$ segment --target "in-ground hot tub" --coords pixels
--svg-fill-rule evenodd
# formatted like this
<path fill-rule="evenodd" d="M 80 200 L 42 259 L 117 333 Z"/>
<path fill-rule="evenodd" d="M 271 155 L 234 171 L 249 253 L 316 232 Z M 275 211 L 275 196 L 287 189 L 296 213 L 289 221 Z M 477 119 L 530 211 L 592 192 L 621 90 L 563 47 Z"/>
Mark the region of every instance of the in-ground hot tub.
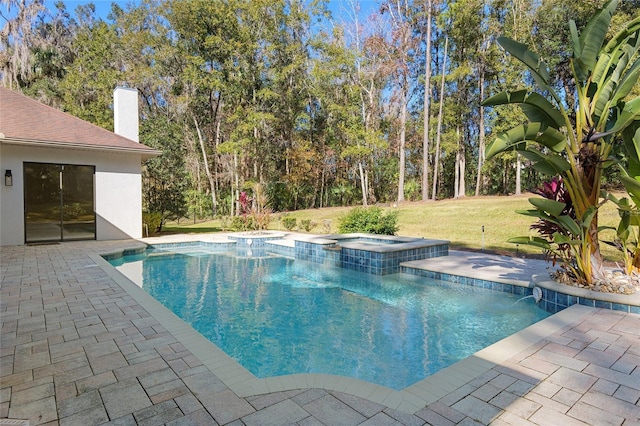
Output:
<path fill-rule="evenodd" d="M 399 272 L 401 262 L 424 259 L 448 255 L 449 241 L 395 236 L 364 234 L 338 234 L 296 239 L 295 244 L 295 258 L 318 262 L 332 262 L 336 265 L 344 268 L 379 275 L 385 275 Z"/>

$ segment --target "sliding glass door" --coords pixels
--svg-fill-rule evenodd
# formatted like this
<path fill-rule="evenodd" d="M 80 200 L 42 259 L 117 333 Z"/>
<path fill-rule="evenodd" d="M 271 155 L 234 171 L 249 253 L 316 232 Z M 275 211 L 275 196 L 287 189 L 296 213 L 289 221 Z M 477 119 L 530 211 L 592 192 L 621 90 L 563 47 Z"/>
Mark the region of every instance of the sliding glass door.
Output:
<path fill-rule="evenodd" d="M 80 240 L 95 239 L 94 183 L 94 166 L 89 166 L 66 165 L 62 166 L 62 240 Z"/>
<path fill-rule="evenodd" d="M 60 166 L 52 164 L 24 163 L 25 203 L 25 225 L 26 231 L 25 242 L 56 241 L 61 240 L 61 229 L 60 225 L 61 219 L 60 176 Z"/>
<path fill-rule="evenodd" d="M 95 170 L 94 166 L 76 165 L 67 165 L 40 163 L 24 163 L 24 179 L 25 187 L 24 191 L 25 209 L 25 242 L 28 243 L 75 240 L 88 240 L 96 238 L 94 199 L 94 176 Z"/>

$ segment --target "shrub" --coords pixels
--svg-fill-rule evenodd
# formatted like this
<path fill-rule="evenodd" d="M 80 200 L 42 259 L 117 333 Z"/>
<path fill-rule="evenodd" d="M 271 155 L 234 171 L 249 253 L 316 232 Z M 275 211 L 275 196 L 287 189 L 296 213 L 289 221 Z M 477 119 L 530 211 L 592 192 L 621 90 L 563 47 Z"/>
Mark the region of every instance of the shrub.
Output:
<path fill-rule="evenodd" d="M 339 233 L 354 233 L 358 232 L 365 233 L 385 235 L 394 235 L 398 229 L 397 221 L 398 215 L 398 211 L 389 211 L 385 213 L 380 207 L 371 207 L 367 208 L 361 207 L 356 207 L 340 218 Z"/>
<path fill-rule="evenodd" d="M 302 219 L 300 222 L 300 226 L 304 231 L 309 232 L 317 226 L 317 222 L 313 221 L 309 219 Z"/>
<path fill-rule="evenodd" d="M 283 217 L 282 219 L 282 223 L 286 230 L 290 231 L 294 229 L 296 226 L 296 218 L 290 217 Z"/>
<path fill-rule="evenodd" d="M 253 231 L 258 230 L 258 225 L 253 217 L 249 216 L 234 216 L 231 222 L 231 229 L 238 231 Z"/>
<path fill-rule="evenodd" d="M 404 191 L 405 199 L 411 201 L 415 201 L 420 199 L 421 195 L 421 185 L 418 181 L 414 179 L 410 179 L 405 182 Z"/>
<path fill-rule="evenodd" d="M 146 225 L 148 233 L 154 233 L 159 231 L 162 223 L 162 214 L 158 212 L 143 212 L 142 216 L 143 226 L 143 232 L 145 232 L 144 225 Z"/>
<path fill-rule="evenodd" d="M 253 202 L 250 211 L 252 217 L 256 225 L 256 230 L 266 230 L 270 222 L 272 211 L 270 207 L 265 187 L 263 184 L 257 183 L 253 186 L 254 195 Z"/>
<path fill-rule="evenodd" d="M 220 215 L 219 218 L 222 231 L 227 231 L 231 229 L 231 224 L 232 220 L 230 216 L 226 215 Z"/>

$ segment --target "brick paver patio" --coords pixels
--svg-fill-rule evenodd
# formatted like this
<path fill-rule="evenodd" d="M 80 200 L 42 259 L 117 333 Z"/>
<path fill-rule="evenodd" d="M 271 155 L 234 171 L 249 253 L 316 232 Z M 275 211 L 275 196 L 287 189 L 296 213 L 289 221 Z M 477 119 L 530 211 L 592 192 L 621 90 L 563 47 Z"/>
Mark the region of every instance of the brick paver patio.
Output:
<path fill-rule="evenodd" d="M 225 425 L 282 425 L 416 425 L 487 424 L 504 425 L 640 424 L 640 315 L 575 306 L 576 321 L 535 342 L 507 360 L 488 367 L 484 373 L 470 380 L 459 380 L 459 386 L 425 406 L 411 412 L 380 403 L 345 392 L 314 387 L 239 396 L 125 290 L 90 258 L 90 254 L 107 252 L 140 243 L 130 241 L 64 243 L 56 245 L 1 247 L 1 267 L 0 424 L 20 424 L 7 419 L 27 419 L 30 425 Z"/>

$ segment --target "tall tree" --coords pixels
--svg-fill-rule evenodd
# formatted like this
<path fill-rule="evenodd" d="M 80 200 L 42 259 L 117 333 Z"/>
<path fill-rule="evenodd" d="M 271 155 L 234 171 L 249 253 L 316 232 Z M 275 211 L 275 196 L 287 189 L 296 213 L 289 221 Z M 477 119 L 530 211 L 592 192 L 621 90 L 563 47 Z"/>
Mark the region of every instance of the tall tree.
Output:
<path fill-rule="evenodd" d="M 32 49 L 36 48 L 42 43 L 34 27 L 37 17 L 45 11 L 43 0 L 2 0 L 2 4 L 6 7 L 6 11 L 0 11 L 0 19 L 5 22 L 0 31 L 0 73 L 2 77 L 2 84 L 6 87 L 13 89 L 18 89 L 31 79 L 33 72 L 33 54 Z"/>
<path fill-rule="evenodd" d="M 110 108 L 112 103 L 113 89 L 123 82 L 123 63 L 119 55 L 122 49 L 115 25 L 101 20 L 93 20 L 89 23 L 82 22 L 72 45 L 72 51 L 75 59 L 62 80 L 60 86 L 65 110 L 73 115 L 98 125 L 109 130 L 113 130 L 113 115 Z"/>
<path fill-rule="evenodd" d="M 447 68 L 448 48 L 449 39 L 445 35 L 445 42 L 441 75 L 440 94 L 439 107 L 437 131 L 434 163 L 433 178 L 432 200 L 436 200 L 437 194 L 438 173 L 440 153 L 440 146 L 442 131 L 445 85 L 445 77 Z"/>
<path fill-rule="evenodd" d="M 407 149 L 406 140 L 408 112 L 408 104 L 410 100 L 411 86 L 414 79 L 412 73 L 413 52 L 417 49 L 417 41 L 414 36 L 410 20 L 411 11 L 408 1 L 404 0 L 387 1 L 382 7 L 390 22 L 392 31 L 388 40 L 381 41 L 381 44 L 388 43 L 387 74 L 392 77 L 391 86 L 393 93 L 392 99 L 397 106 L 397 117 L 398 151 L 399 163 L 397 201 L 401 203 L 405 199 L 404 189 L 406 170 L 406 153 Z M 385 39 L 384 34 L 380 38 Z"/>
<path fill-rule="evenodd" d="M 423 143 L 422 192 L 422 200 L 429 200 L 429 194 L 429 131 L 431 88 L 431 58 L 432 28 L 433 0 L 426 0 L 426 23 L 425 46 L 425 68 L 424 101 L 423 124 Z"/>

